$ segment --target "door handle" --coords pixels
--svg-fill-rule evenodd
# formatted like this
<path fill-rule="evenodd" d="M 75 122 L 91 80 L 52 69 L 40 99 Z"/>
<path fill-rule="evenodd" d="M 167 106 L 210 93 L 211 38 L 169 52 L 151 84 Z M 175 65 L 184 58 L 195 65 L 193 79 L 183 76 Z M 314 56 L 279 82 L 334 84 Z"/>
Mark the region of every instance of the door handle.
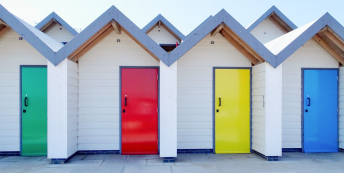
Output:
<path fill-rule="evenodd" d="M 125 96 L 125 106 L 127 106 L 127 98 Z"/>
<path fill-rule="evenodd" d="M 219 96 L 219 106 L 221 106 L 221 98 Z"/>
<path fill-rule="evenodd" d="M 310 98 L 307 98 L 307 106 L 310 106 L 311 105 L 311 101 Z"/>
<path fill-rule="evenodd" d="M 29 106 L 28 105 L 28 97 L 25 97 L 24 102 L 25 107 Z"/>

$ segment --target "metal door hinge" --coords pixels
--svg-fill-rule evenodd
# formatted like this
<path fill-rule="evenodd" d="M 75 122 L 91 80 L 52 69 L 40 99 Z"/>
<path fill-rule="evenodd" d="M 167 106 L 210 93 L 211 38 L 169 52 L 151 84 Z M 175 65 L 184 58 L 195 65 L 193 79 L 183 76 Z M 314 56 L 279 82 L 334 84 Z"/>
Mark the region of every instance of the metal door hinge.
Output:
<path fill-rule="evenodd" d="M 157 76 L 157 81 L 158 79 L 158 74 Z"/>

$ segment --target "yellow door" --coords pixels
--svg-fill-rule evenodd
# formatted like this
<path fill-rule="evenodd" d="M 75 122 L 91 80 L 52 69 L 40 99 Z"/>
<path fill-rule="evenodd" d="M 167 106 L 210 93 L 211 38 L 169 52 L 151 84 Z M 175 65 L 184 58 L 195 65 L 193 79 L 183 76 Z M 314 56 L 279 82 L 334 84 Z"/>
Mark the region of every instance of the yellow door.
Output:
<path fill-rule="evenodd" d="M 215 153 L 250 153 L 250 69 L 215 69 Z"/>

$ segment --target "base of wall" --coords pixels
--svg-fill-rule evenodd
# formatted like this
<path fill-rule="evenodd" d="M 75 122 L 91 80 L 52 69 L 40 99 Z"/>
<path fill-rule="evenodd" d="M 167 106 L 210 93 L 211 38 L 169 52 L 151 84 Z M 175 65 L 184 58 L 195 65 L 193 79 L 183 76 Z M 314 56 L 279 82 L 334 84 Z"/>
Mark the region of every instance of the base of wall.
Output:
<path fill-rule="evenodd" d="M 175 158 L 171 157 L 164 157 L 163 162 L 166 163 L 171 163 L 175 162 Z"/>
<path fill-rule="evenodd" d="M 20 156 L 20 151 L 0 151 L 0 156 Z"/>
<path fill-rule="evenodd" d="M 70 159 L 74 156 L 77 155 L 89 155 L 106 154 L 119 154 L 119 150 L 80 150 L 78 151 L 69 157 L 65 159 L 59 158 L 52 158 L 51 160 L 51 164 L 64 164 Z"/>
<path fill-rule="evenodd" d="M 302 148 L 282 148 L 282 152 L 302 152 Z"/>
<path fill-rule="evenodd" d="M 119 150 L 79 150 L 78 152 L 77 150 L 77 155 L 90 155 L 105 154 L 118 154 L 120 153 Z"/>
<path fill-rule="evenodd" d="M 177 149 L 177 153 L 181 154 L 192 153 L 213 153 L 213 149 Z"/>
<path fill-rule="evenodd" d="M 339 149 L 340 152 L 344 152 L 344 149 L 343 148 L 339 148 Z"/>
<path fill-rule="evenodd" d="M 252 151 L 252 152 L 266 159 L 268 160 L 266 161 L 278 161 L 278 156 L 266 156 L 263 154 L 257 151 L 253 150 Z"/>

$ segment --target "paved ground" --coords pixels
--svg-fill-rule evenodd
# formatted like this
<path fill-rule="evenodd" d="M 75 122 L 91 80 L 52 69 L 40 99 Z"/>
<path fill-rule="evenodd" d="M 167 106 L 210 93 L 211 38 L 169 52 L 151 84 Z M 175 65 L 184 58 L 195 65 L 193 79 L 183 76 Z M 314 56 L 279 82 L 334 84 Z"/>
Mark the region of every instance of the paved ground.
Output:
<path fill-rule="evenodd" d="M 61 165 L 54 165 L 50 164 L 50 160 L 43 157 L 19 157 L 15 156 L 5 157 L 0 157 L 0 172 L 37 172 L 41 173 L 46 172 L 52 173 L 59 172 L 105 172 L 151 172 L 155 173 L 166 172 L 194 172 L 198 173 L 207 172 L 313 172 L 328 172 L 332 173 L 339 172 L 344 172 L 344 152 L 338 153 L 319 153 L 315 154 L 295 153 L 284 153 L 278 162 L 269 162 L 257 155 L 253 154 L 225 154 L 221 155 L 209 154 L 178 154 L 178 160 L 174 163 L 165 163 L 156 155 L 88 155 L 89 156 L 80 155 L 74 156 L 67 164 Z"/>

